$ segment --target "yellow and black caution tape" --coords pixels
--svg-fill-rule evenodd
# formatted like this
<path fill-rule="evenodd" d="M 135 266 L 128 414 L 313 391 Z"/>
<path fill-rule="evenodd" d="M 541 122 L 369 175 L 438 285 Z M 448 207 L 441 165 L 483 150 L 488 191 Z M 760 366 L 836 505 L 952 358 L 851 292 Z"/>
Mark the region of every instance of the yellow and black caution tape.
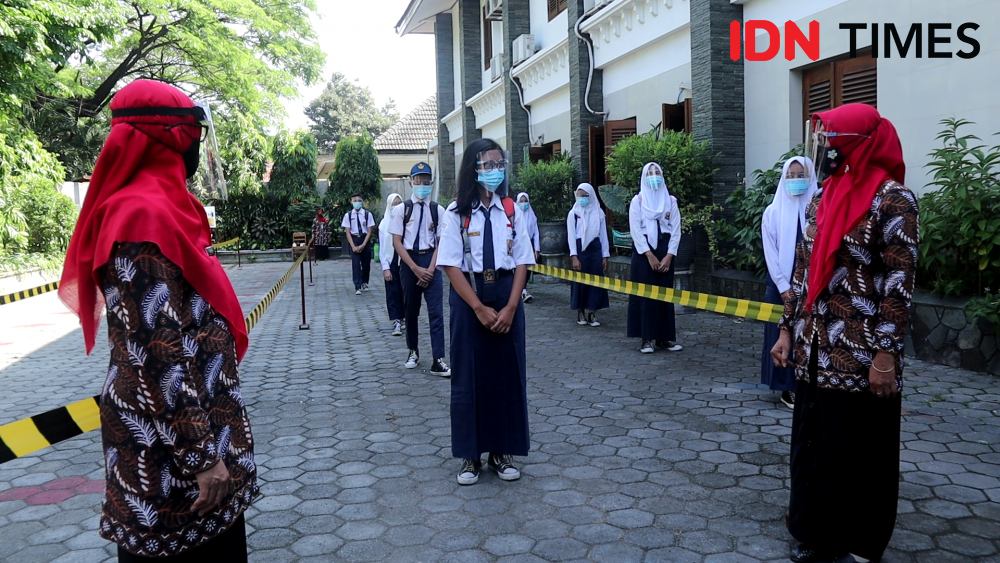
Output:
<path fill-rule="evenodd" d="M 0 464 L 35 452 L 54 444 L 80 435 L 100 427 L 99 395 L 31 417 L 0 426 Z M 292 266 L 245 319 L 248 332 L 252 330 L 277 295 L 288 281 L 307 255 L 304 252 Z"/>
<path fill-rule="evenodd" d="M 5 305 L 57 290 L 60 282 L 56 281 L 37 287 L 8 294 L 0 295 L 0 305 Z"/>
<path fill-rule="evenodd" d="M 59 282 L 55 281 L 41 286 L 4 295 L 0 295 L 0 305 L 4 305 L 54 291 L 59 288 Z M 237 237 L 230 240 L 212 245 L 213 248 L 222 248 L 233 244 L 241 240 Z"/>
<path fill-rule="evenodd" d="M 95 396 L 35 416 L 0 426 L 0 464 L 47 447 L 52 444 L 72 438 L 100 427 L 99 396 Z"/>
<path fill-rule="evenodd" d="M 613 291 L 728 315 L 775 323 L 779 321 L 784 308 L 779 305 L 680 290 L 622 280 L 542 265 L 537 265 L 529 268 L 536 273 Z"/>

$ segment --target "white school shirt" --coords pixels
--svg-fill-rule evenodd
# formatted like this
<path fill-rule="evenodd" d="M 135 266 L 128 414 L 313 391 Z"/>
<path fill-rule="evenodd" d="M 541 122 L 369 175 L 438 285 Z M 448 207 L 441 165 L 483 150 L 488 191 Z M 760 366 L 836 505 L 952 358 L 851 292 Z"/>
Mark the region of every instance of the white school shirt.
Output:
<path fill-rule="evenodd" d="M 567 231 L 570 256 L 577 256 L 577 240 L 581 238 L 576 231 L 576 225 L 578 221 L 584 221 L 585 219 L 576 215 L 575 213 L 570 213 L 567 218 Z M 610 250 L 607 232 L 606 218 L 601 218 L 601 227 L 598 236 L 600 240 L 603 258 L 610 258 Z"/>
<path fill-rule="evenodd" d="M 681 217 L 675 196 L 671 196 L 668 211 L 658 219 L 661 234 L 671 234 L 668 246 L 668 254 L 676 256 L 681 238 Z M 630 233 L 637 252 L 643 254 L 650 250 L 650 243 L 656 245 L 657 241 L 646 241 L 645 226 L 647 221 L 644 217 L 638 195 L 632 199 L 629 209 L 629 217 Z"/>
<path fill-rule="evenodd" d="M 790 227 L 786 225 L 776 225 L 777 216 L 771 212 L 772 207 L 768 207 L 762 215 L 762 242 L 768 273 L 780 293 L 784 293 L 791 288 L 790 278 L 793 272 L 783 272 L 780 264 L 778 246 L 780 238 L 778 229 Z"/>
<path fill-rule="evenodd" d="M 374 215 L 367 210 L 363 208 L 359 210 L 352 210 L 345 214 L 342 222 L 341 227 L 345 229 L 349 229 L 352 234 L 363 237 L 367 235 L 368 229 L 376 226 Z M 359 224 L 363 230 L 358 232 Z"/>
<path fill-rule="evenodd" d="M 391 263 L 395 256 L 393 244 L 393 238 L 391 233 L 385 233 L 381 231 L 378 231 L 379 241 L 379 259 L 381 263 L 383 271 L 390 270 L 391 268 Z"/>
<path fill-rule="evenodd" d="M 533 247 L 529 237 L 525 218 L 521 209 L 515 205 L 513 226 L 508 226 L 508 219 L 500 197 L 494 194 L 488 210 L 492 228 L 494 252 L 494 265 L 497 270 L 512 270 L 521 265 L 531 266 L 535 264 Z M 439 269 L 449 266 L 460 267 L 464 273 L 469 271 L 466 261 L 462 231 L 464 220 L 456 211 L 457 203 L 453 202 L 448 208 L 442 219 L 441 236 L 437 265 Z M 472 212 L 467 235 L 470 244 L 472 272 L 483 273 L 483 232 L 486 218 L 481 210 L 483 206 L 479 201 Z"/>
<path fill-rule="evenodd" d="M 389 227 L 389 234 L 402 236 L 403 247 L 407 250 L 412 250 L 417 231 L 417 224 L 420 219 L 421 209 L 420 200 L 412 196 L 413 207 L 409 221 L 404 230 L 403 219 L 406 205 L 398 205 L 393 211 Z M 421 225 L 419 250 L 428 250 L 436 247 L 436 238 L 440 237 L 440 225 L 436 234 L 430 229 L 433 219 L 430 208 L 431 202 L 427 200 L 422 200 L 424 204 L 423 218 Z M 444 207 L 438 205 L 438 220 L 442 222 L 446 211 Z"/>

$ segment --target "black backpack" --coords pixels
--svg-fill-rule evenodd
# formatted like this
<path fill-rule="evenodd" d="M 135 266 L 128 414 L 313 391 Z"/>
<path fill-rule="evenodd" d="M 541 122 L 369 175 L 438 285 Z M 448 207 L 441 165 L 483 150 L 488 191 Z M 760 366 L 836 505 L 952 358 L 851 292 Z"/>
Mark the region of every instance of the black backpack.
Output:
<path fill-rule="evenodd" d="M 432 222 L 431 225 L 431 230 L 436 236 L 436 229 L 438 225 L 438 213 L 439 205 L 434 201 L 429 201 Z M 403 203 L 404 204 L 403 227 L 405 232 L 406 225 L 409 223 L 414 207 L 414 203 L 412 200 L 408 200 Z"/>

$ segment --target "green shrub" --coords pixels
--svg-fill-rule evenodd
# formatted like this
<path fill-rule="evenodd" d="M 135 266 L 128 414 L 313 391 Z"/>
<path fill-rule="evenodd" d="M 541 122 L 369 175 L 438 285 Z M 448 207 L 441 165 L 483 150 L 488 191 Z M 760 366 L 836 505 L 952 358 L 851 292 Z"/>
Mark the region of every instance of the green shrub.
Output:
<path fill-rule="evenodd" d="M 28 236 L 23 250 L 34 253 L 51 253 L 62 252 L 67 249 L 78 215 L 78 210 L 72 199 L 51 187 L 36 185 L 25 189 L 21 201 L 21 206 L 28 229 Z"/>
<path fill-rule="evenodd" d="M 350 207 L 350 199 L 353 193 L 359 193 L 367 203 L 370 210 L 381 197 L 380 189 L 382 176 L 378 160 L 378 156 L 370 136 L 365 134 L 344 138 L 336 145 L 334 169 L 329 178 L 329 186 L 327 197 L 330 204 L 330 217 L 345 213 Z"/>
<path fill-rule="evenodd" d="M 293 201 L 317 196 L 315 167 L 318 152 L 315 140 L 310 133 L 302 130 L 292 133 L 282 132 L 275 137 L 272 153 L 273 165 L 266 192 L 272 195 L 286 197 Z"/>
<path fill-rule="evenodd" d="M 574 169 L 568 153 L 564 153 L 545 160 L 533 163 L 527 162 L 521 163 L 515 170 L 510 197 L 516 197 L 517 193 L 524 192 L 529 194 L 532 208 L 540 222 L 551 222 L 564 221 L 575 202 L 575 197 L 572 182 Z"/>
<path fill-rule="evenodd" d="M 731 193 L 726 202 L 729 207 L 735 210 L 735 214 L 731 222 L 725 223 L 720 229 L 720 238 L 734 248 L 723 260 L 724 264 L 735 269 L 750 272 L 762 278 L 768 274 L 763 252 L 761 228 L 763 212 L 771 202 L 780 180 L 784 163 L 791 157 L 803 154 L 803 146 L 799 145 L 780 157 L 778 161 L 768 170 L 757 169 L 752 174 L 752 184 L 748 186 L 744 181 Z"/>
<path fill-rule="evenodd" d="M 945 127 L 937 137 L 944 145 L 929 154 L 931 161 L 925 166 L 934 172 L 931 184 L 938 190 L 925 194 L 920 200 L 921 239 L 919 247 L 918 282 L 939 294 L 981 296 L 991 288 L 1000 289 L 1000 175 L 1000 146 L 987 147 L 978 143 L 981 139 L 972 135 L 960 135 L 959 129 L 972 122 L 958 119 L 946 119 L 939 122 Z"/>
<path fill-rule="evenodd" d="M 711 200 L 713 175 L 712 156 L 706 142 L 696 142 L 691 135 L 681 132 L 669 131 L 662 133 L 657 128 L 650 132 L 625 138 L 613 146 L 607 160 L 606 169 L 616 189 L 610 190 L 607 196 L 602 192 L 602 198 L 610 208 L 614 200 L 614 207 L 627 209 L 628 202 L 639 191 L 642 169 L 646 163 L 655 162 L 661 166 L 670 193 L 677 198 L 679 206 L 701 206 L 709 204 Z"/>

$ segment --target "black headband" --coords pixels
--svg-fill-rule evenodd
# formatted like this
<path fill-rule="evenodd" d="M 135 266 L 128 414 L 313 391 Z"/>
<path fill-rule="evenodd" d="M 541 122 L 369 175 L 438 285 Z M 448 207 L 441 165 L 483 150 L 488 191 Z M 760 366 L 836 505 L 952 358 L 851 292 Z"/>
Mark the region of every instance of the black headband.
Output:
<path fill-rule="evenodd" d="M 188 107 L 190 108 L 172 107 L 147 107 L 125 108 L 114 110 L 111 113 L 113 118 L 135 117 L 142 116 L 194 116 L 196 121 L 206 121 L 206 115 L 204 110 L 201 106 Z"/>

